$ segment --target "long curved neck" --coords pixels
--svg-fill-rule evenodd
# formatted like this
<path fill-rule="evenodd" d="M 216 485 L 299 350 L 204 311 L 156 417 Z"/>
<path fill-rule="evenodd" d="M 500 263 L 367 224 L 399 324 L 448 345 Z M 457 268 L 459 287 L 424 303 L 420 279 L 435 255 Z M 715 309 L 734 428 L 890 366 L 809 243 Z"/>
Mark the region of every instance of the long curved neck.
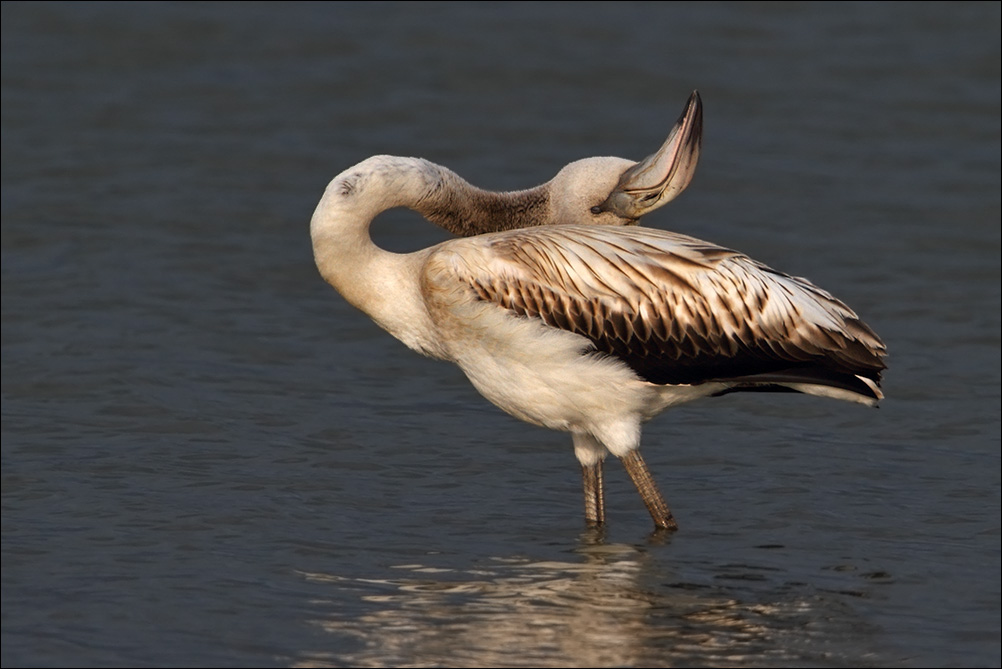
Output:
<path fill-rule="evenodd" d="M 496 192 L 483 190 L 472 185 L 447 168 L 422 160 L 422 171 L 431 181 L 429 195 L 420 202 L 414 208 L 430 221 L 458 236 L 466 236 L 545 225 L 553 221 L 553 208 L 551 204 L 549 183 L 526 190 L 510 192 Z"/>
<path fill-rule="evenodd" d="M 397 255 L 376 247 L 369 234 L 370 223 L 380 213 L 396 207 L 408 207 L 458 236 L 545 224 L 550 214 L 546 186 L 516 193 L 492 193 L 475 188 L 450 170 L 422 159 L 385 156 L 374 156 L 343 172 L 330 182 L 312 217 L 311 231 L 315 260 L 321 275 L 353 305 L 366 313 L 381 326 L 413 349 L 435 356 L 441 355 L 420 291 L 420 276 L 427 251 Z"/>

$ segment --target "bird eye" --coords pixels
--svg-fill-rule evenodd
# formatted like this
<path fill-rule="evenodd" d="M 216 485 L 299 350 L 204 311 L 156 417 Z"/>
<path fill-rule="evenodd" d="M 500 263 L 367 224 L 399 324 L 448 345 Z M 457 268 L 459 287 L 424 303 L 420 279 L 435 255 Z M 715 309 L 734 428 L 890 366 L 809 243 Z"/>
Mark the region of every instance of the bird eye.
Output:
<path fill-rule="evenodd" d="M 590 208 L 590 212 L 593 214 L 597 215 L 602 213 L 602 210 L 600 206 L 597 205 Z"/>

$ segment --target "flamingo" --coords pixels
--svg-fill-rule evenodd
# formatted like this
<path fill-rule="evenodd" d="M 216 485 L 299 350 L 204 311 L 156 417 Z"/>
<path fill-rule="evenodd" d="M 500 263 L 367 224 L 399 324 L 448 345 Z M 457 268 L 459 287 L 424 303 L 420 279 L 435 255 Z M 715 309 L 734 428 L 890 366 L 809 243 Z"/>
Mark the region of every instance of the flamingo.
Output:
<path fill-rule="evenodd" d="M 571 433 L 574 453 L 581 466 L 587 527 L 605 525 L 603 462 L 609 453 L 621 460 L 659 531 L 679 527 L 639 451 L 642 424 L 668 408 L 693 400 L 740 391 L 792 391 L 875 406 L 883 397 L 880 387 L 886 346 L 847 305 L 805 279 L 778 272 L 736 251 L 674 232 L 636 226 L 639 218 L 676 197 L 690 183 L 701 147 L 702 105 L 695 91 L 661 149 L 638 163 L 608 156 L 570 162 L 548 183 L 522 192 L 496 193 L 475 188 L 451 170 L 421 158 L 375 155 L 343 171 L 329 183 L 311 219 L 311 235 L 316 264 L 322 277 L 350 303 L 415 352 L 457 364 L 484 397 L 509 414 L 532 424 Z M 378 248 L 369 235 L 370 224 L 380 212 L 404 206 L 462 237 L 400 255 Z"/>

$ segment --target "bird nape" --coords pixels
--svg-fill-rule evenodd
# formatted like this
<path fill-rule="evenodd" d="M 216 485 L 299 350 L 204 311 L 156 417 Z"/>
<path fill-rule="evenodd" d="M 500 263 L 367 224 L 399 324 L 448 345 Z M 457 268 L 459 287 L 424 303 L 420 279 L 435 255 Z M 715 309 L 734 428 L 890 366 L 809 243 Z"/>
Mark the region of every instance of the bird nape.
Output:
<path fill-rule="evenodd" d="M 733 250 L 672 232 L 635 226 L 643 215 L 674 199 L 690 182 L 700 153 L 703 106 L 694 92 L 661 149 L 639 163 L 607 156 L 570 162 L 549 182 L 525 191 L 498 193 L 476 188 L 448 169 L 420 158 L 377 155 L 343 171 L 329 184 L 312 217 L 311 234 L 316 263 L 322 276 L 349 302 L 414 351 L 457 364 L 481 394 L 509 414 L 533 424 L 570 433 L 583 476 L 586 524 L 600 527 L 605 521 L 602 463 L 609 453 L 621 459 L 658 528 L 678 528 L 639 451 L 642 424 L 671 406 L 701 398 L 742 391 L 793 391 L 875 406 L 883 396 L 880 387 L 885 347 L 879 337 L 846 305 L 807 280 L 778 272 Z M 375 246 L 368 231 L 377 214 L 396 207 L 409 208 L 461 237 L 413 253 L 395 254 Z"/>

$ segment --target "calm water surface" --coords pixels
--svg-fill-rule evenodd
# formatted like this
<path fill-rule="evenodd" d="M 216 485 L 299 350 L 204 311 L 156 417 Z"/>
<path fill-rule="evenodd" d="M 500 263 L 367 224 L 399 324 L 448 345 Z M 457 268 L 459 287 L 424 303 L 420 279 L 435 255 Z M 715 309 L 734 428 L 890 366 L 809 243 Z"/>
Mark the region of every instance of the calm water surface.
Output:
<path fill-rule="evenodd" d="M 1000 662 L 1000 4 L 594 4 L 420 4 L 2 4 L 2 658 L 4 666 L 998 666 Z M 671 537 L 650 536 L 649 518 L 621 467 L 608 466 L 608 532 L 582 530 L 579 472 L 567 437 L 516 422 L 481 399 L 453 367 L 418 357 L 345 304 L 316 274 L 307 223 L 328 180 L 372 153 L 421 155 L 449 166 L 484 188 L 522 188 L 547 180 L 566 162 L 589 155 L 645 156 L 658 147 L 694 87 L 707 106 L 704 151 L 695 181 L 680 199 L 644 221 L 737 248 L 781 270 L 808 277 L 850 303 L 887 340 L 890 367 L 880 410 L 795 396 L 732 396 L 676 409 L 647 427 L 643 451 L 683 528 Z M 376 224 L 379 243 L 396 250 L 418 249 L 446 236 L 411 214 L 392 213 Z"/>

